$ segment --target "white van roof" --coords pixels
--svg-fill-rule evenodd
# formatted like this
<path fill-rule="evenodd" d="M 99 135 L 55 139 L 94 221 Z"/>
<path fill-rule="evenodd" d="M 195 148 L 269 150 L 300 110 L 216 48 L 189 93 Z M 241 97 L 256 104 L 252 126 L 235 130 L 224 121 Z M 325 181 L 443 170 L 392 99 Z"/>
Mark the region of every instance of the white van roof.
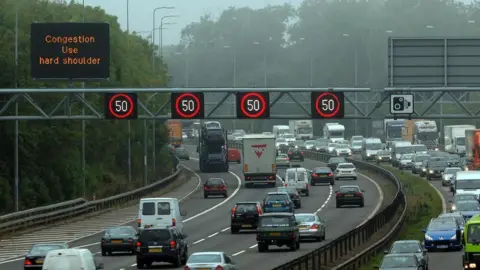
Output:
<path fill-rule="evenodd" d="M 480 181 L 480 171 L 459 171 L 461 172 L 456 172 L 456 176 L 455 179 L 456 181 L 460 180 L 476 180 Z"/>
<path fill-rule="evenodd" d="M 171 198 L 159 197 L 151 197 L 149 198 L 141 198 L 140 202 L 141 201 L 176 201 L 179 199 L 175 198 Z"/>
<path fill-rule="evenodd" d="M 73 249 L 62 249 L 49 251 L 48 254 L 52 254 L 49 256 L 69 256 L 76 255 L 80 254 L 87 253 L 91 254 L 90 250 L 83 248 L 75 248 Z"/>

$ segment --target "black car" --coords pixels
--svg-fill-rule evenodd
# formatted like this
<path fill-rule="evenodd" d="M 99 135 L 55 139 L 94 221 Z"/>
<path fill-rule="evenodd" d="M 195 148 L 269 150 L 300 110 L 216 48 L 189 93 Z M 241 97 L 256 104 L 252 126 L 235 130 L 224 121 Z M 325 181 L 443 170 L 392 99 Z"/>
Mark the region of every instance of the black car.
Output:
<path fill-rule="evenodd" d="M 336 192 L 336 208 L 339 208 L 345 205 L 349 205 L 350 206 L 355 205 L 360 207 L 364 207 L 364 199 L 363 192 L 365 192 L 358 187 L 358 186 L 353 185 L 349 185 L 347 186 L 341 186 L 339 190 L 337 191 Z"/>
<path fill-rule="evenodd" d="M 338 165 L 338 164 L 343 163 L 347 163 L 346 159 L 343 157 L 333 157 L 329 159 L 327 166 L 328 167 L 332 170 L 330 171 L 335 171 Z"/>
<path fill-rule="evenodd" d="M 259 225 L 257 229 L 257 236 L 256 238 L 259 252 L 263 252 L 268 251 L 269 245 L 284 246 L 284 245 L 289 247 L 292 252 L 300 248 L 300 240 L 299 223 L 297 222 L 293 213 L 268 213 L 260 216 L 259 221 Z"/>
<path fill-rule="evenodd" d="M 30 269 L 42 269 L 45 257 L 48 252 L 54 250 L 64 249 L 68 249 L 70 247 L 66 244 L 62 243 L 45 243 L 41 244 L 37 244 L 33 245 L 29 252 L 26 254 L 24 262 L 24 268 L 25 270 Z"/>
<path fill-rule="evenodd" d="M 426 171 L 425 173 L 428 180 L 430 180 L 434 178 L 441 178 L 444 171 L 448 166 L 446 161 L 444 158 L 438 157 L 431 157 L 427 162 L 425 167 Z"/>
<path fill-rule="evenodd" d="M 460 161 L 460 156 L 456 154 L 450 154 L 452 155 L 448 155 L 446 158 L 447 165 L 450 167 L 459 167 Z"/>
<path fill-rule="evenodd" d="M 224 180 L 220 178 L 211 178 L 207 180 L 206 181 L 204 185 L 204 198 L 208 198 L 210 196 L 218 196 L 218 195 L 222 196 L 226 198 L 228 197 L 228 193 L 227 186 Z"/>
<path fill-rule="evenodd" d="M 137 232 L 133 227 L 129 226 L 119 226 L 106 229 L 104 235 L 101 240 L 101 252 L 102 256 L 110 255 L 114 252 L 130 252 L 134 255 L 136 248 L 137 236 Z"/>
<path fill-rule="evenodd" d="M 290 148 L 288 151 L 288 156 L 291 161 L 294 160 L 304 161 L 304 154 L 303 150 L 296 148 Z"/>
<path fill-rule="evenodd" d="M 171 227 L 169 228 L 152 228 L 144 229 L 140 231 L 136 245 L 136 263 L 138 269 L 150 268 L 154 262 L 163 262 L 172 263 L 176 268 L 186 264 L 189 256 L 188 254 L 187 235 L 181 233 L 177 228 Z"/>
<path fill-rule="evenodd" d="M 238 202 L 234 207 L 231 212 L 231 225 L 230 230 L 232 234 L 236 234 L 243 229 L 257 229 L 259 216 L 263 213 L 261 204 L 258 202 Z"/>
<path fill-rule="evenodd" d="M 335 184 L 334 175 L 332 171 L 329 167 L 317 167 L 312 169 L 312 171 L 310 183 L 311 186 L 315 186 L 317 184 L 328 184 L 333 185 Z"/>
<path fill-rule="evenodd" d="M 277 190 L 277 192 L 287 192 L 290 196 L 290 197 L 294 204 L 295 208 L 301 208 L 301 197 L 298 191 L 295 187 L 278 187 Z"/>

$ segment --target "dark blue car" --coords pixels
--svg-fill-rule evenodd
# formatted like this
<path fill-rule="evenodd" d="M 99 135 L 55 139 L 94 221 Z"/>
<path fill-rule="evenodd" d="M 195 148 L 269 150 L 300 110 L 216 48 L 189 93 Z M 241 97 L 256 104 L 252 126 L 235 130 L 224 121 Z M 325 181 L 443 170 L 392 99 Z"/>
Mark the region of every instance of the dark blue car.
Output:
<path fill-rule="evenodd" d="M 287 212 L 294 213 L 294 204 L 290 198 L 290 195 L 286 192 L 269 192 L 266 197 L 263 201 L 263 209 L 264 213 L 281 212 Z"/>
<path fill-rule="evenodd" d="M 424 245 L 425 249 L 430 250 L 438 249 L 455 250 L 462 250 L 461 233 L 461 228 L 458 222 L 453 217 L 450 219 L 444 218 L 440 218 L 432 219 L 429 224 L 427 228 L 423 230 L 425 232 L 424 241 Z"/>
<path fill-rule="evenodd" d="M 463 201 L 459 201 L 455 203 L 455 210 L 451 212 L 457 212 L 461 213 L 466 221 L 467 221 L 475 215 L 476 215 L 480 213 L 480 205 L 478 201 L 476 200 L 467 200 Z"/>

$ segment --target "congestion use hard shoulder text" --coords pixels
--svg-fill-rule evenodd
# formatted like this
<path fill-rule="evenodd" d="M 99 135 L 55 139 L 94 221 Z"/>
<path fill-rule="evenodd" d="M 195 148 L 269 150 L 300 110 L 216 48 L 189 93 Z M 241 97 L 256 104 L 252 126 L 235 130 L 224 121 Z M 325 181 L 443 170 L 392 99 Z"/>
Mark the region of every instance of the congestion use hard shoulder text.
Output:
<path fill-rule="evenodd" d="M 82 35 L 74 36 L 58 36 L 46 35 L 43 40 L 44 43 L 52 45 L 59 45 L 61 56 L 53 57 L 45 57 L 39 56 L 39 64 L 42 65 L 98 65 L 102 62 L 100 57 L 78 56 L 79 52 L 79 45 L 89 44 L 94 45 L 96 41 L 95 37 L 91 36 Z"/>

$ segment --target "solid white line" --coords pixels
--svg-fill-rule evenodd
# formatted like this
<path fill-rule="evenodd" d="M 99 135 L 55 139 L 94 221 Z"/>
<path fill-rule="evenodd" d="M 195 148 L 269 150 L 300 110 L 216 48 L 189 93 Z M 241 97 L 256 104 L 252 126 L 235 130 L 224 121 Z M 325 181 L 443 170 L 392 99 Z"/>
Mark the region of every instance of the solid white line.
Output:
<path fill-rule="evenodd" d="M 441 199 L 442 205 L 442 213 L 446 213 L 447 212 L 447 208 L 445 199 L 443 195 L 439 189 L 437 187 L 427 180 L 427 182 L 430 186 L 434 188 L 438 195 Z"/>
<path fill-rule="evenodd" d="M 228 227 L 226 228 L 221 230 L 221 232 L 226 232 L 224 231 L 230 230 L 230 227 Z"/>
<path fill-rule="evenodd" d="M 197 244 L 202 242 L 206 240 L 205 239 L 206 238 L 201 239 L 192 243 L 193 244 Z"/>
<path fill-rule="evenodd" d="M 241 254 L 247 251 L 243 250 L 234 254 L 232 254 L 232 256 L 236 256 Z"/>
<path fill-rule="evenodd" d="M 329 194 L 327 198 L 324 202 L 321 207 L 317 209 L 314 213 L 315 214 L 319 212 L 324 208 L 325 208 L 328 203 L 329 202 L 331 198 L 333 193 L 333 189 L 332 185 L 329 185 Z"/>
<path fill-rule="evenodd" d="M 136 264 L 132 264 L 131 267 L 134 267 L 138 264 L 134 263 Z"/>
<path fill-rule="evenodd" d="M 212 234 L 208 236 L 207 237 L 207 238 L 211 238 L 219 234 L 219 232 L 217 232 Z"/>
<path fill-rule="evenodd" d="M 251 246 L 248 248 L 252 249 L 257 247 L 259 245 L 257 244 Z"/>
<path fill-rule="evenodd" d="M 379 185 L 371 178 L 365 175 L 358 173 L 360 175 L 368 180 L 373 184 L 375 185 L 379 194 L 379 199 L 377 200 L 377 204 L 375 208 L 367 218 L 361 223 L 357 226 L 357 228 L 361 226 L 370 220 L 380 209 L 384 199 L 384 195 L 383 191 Z"/>

